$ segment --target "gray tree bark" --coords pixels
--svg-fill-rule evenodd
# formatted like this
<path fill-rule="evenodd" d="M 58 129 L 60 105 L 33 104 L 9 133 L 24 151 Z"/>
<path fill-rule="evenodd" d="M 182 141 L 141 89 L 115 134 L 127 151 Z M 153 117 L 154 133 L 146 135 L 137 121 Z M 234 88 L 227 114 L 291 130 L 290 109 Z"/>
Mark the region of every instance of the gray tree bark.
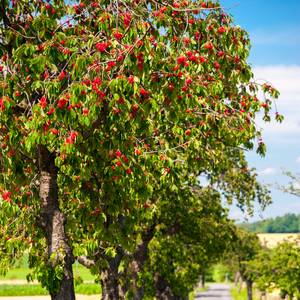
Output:
<path fill-rule="evenodd" d="M 200 275 L 200 288 L 203 289 L 205 288 L 205 273 L 201 274 L 203 275 Z"/>
<path fill-rule="evenodd" d="M 241 272 L 237 271 L 234 282 L 234 288 L 237 288 L 237 285 L 240 277 L 240 273 Z"/>
<path fill-rule="evenodd" d="M 55 252 L 57 260 L 64 260 L 64 274 L 60 286 L 59 292 L 51 291 L 50 289 L 51 300 L 75 300 L 75 294 L 74 290 L 72 265 L 74 262 L 72 251 L 68 243 L 67 237 L 65 229 L 66 217 L 63 212 L 59 208 L 57 179 L 58 169 L 55 165 L 55 157 L 50 153 L 45 145 L 38 145 L 36 150 L 37 158 L 37 163 L 40 174 L 40 189 L 41 215 L 38 221 L 38 224 L 43 231 L 47 244 L 48 257 Z M 54 266 L 55 262 L 51 264 Z"/>
<path fill-rule="evenodd" d="M 252 288 L 253 282 L 252 280 L 246 280 L 247 290 L 247 300 L 252 300 L 253 296 Z"/>
<path fill-rule="evenodd" d="M 156 272 L 154 276 L 155 283 L 154 288 L 154 289 L 156 300 L 168 300 L 176 298 L 172 290 L 172 284 L 168 282 L 165 278 L 165 276 L 162 276 L 158 273 L 160 272 Z"/>
<path fill-rule="evenodd" d="M 105 258 L 108 262 L 108 267 L 99 269 L 99 273 L 102 280 L 101 279 L 102 289 L 102 300 L 119 300 L 120 295 L 119 294 L 119 281 L 118 283 L 119 269 L 120 263 L 124 255 L 124 251 L 121 247 L 117 247 L 117 254 L 116 256 L 111 258 L 106 255 L 104 255 Z"/>
<path fill-rule="evenodd" d="M 241 292 L 243 280 L 242 281 L 242 276 L 240 276 L 239 283 L 239 289 L 238 294 L 242 293 Z"/>
<path fill-rule="evenodd" d="M 137 284 L 137 280 L 139 272 L 143 270 L 144 263 L 148 258 L 148 246 L 154 235 L 154 232 L 156 225 L 155 221 L 151 226 L 147 227 L 142 231 L 141 238 L 135 249 L 134 255 L 133 256 L 132 267 L 132 271 L 131 275 L 133 280 L 133 284 L 135 291 L 135 296 L 132 300 L 142 300 L 144 295 L 144 286 L 138 286 Z"/>

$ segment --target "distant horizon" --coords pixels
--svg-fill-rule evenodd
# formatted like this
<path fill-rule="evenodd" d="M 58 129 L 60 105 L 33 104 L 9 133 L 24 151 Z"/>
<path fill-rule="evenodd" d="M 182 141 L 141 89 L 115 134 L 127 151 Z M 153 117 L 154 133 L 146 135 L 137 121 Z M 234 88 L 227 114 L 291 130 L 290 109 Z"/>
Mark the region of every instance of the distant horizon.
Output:
<path fill-rule="evenodd" d="M 300 216 L 300 213 L 296 214 L 297 213 L 288 212 L 281 216 L 271 217 L 265 218 L 260 220 L 256 220 L 252 222 L 249 222 L 249 219 L 248 221 L 244 220 L 234 219 L 233 220 L 238 221 L 240 221 L 238 222 L 242 224 L 242 223 L 246 223 L 250 224 L 258 222 L 264 222 L 266 220 L 272 219 L 281 218 L 285 217 L 287 215 L 291 215 Z"/>

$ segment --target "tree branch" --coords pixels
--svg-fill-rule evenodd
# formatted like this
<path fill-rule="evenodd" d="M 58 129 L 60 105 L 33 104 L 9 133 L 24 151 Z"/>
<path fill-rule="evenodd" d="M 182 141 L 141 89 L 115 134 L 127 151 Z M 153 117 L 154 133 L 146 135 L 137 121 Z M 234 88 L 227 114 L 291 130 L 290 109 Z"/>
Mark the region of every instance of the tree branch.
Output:
<path fill-rule="evenodd" d="M 92 127 L 87 131 L 83 133 L 83 139 L 84 141 L 88 139 L 93 133 L 96 128 L 100 126 L 101 122 L 105 119 L 108 114 L 107 104 L 106 106 L 104 102 L 103 108 L 102 106 L 101 112 L 100 114 L 92 125 Z"/>
<path fill-rule="evenodd" d="M 94 266 L 96 265 L 94 260 L 89 259 L 87 256 L 83 255 L 79 256 L 75 256 L 75 259 L 77 259 L 79 263 L 83 265 L 87 268 L 88 268 L 89 270 L 92 265 Z"/>

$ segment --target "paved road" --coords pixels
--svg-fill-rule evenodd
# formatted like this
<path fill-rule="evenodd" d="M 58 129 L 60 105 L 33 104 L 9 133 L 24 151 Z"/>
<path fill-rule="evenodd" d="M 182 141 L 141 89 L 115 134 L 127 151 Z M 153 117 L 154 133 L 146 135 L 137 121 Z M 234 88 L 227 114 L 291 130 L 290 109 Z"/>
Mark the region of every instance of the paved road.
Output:
<path fill-rule="evenodd" d="M 205 292 L 200 292 L 195 296 L 195 300 L 233 300 L 233 299 L 230 294 L 230 290 L 232 286 L 233 285 L 225 284 L 209 284 L 209 289 Z"/>

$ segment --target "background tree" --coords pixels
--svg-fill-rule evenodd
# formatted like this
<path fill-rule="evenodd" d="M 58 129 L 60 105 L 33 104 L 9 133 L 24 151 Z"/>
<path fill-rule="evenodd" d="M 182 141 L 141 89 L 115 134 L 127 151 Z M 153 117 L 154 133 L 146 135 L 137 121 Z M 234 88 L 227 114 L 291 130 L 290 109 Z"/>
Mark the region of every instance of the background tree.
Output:
<path fill-rule="evenodd" d="M 189 245 L 193 244 L 193 239 L 196 239 L 196 245 L 207 242 L 202 240 L 203 230 L 209 232 L 210 230 L 202 229 L 197 234 L 198 225 L 203 223 L 204 225 L 211 226 L 214 219 L 219 221 L 221 227 L 224 222 L 228 225 L 226 219 L 226 210 L 222 209 L 220 199 L 222 193 L 226 198 L 235 199 L 241 205 L 244 199 L 248 199 L 254 195 L 260 200 L 260 203 L 265 205 L 270 199 L 267 189 L 256 183 L 256 176 L 251 175 L 243 154 L 240 150 L 231 153 L 227 158 L 227 168 L 224 167 L 221 172 L 210 173 L 206 179 L 209 183 L 209 189 L 199 186 L 194 175 L 190 176 L 190 172 L 185 171 L 181 175 L 179 168 L 172 170 L 178 177 L 171 186 L 167 184 L 158 184 L 158 188 L 155 189 L 152 200 L 156 207 L 155 216 L 155 222 L 145 223 L 141 224 L 143 229 L 134 254 L 134 260 L 126 264 L 126 269 L 131 272 L 131 278 L 135 281 L 143 273 L 144 263 L 148 259 L 147 248 L 154 238 L 156 247 L 160 249 L 157 253 L 162 253 L 165 251 L 173 251 L 175 246 L 172 243 L 169 249 L 165 249 L 165 241 L 162 237 L 158 241 L 156 237 L 160 230 L 159 228 L 164 228 L 163 234 L 169 234 L 171 239 L 175 233 L 179 236 L 181 241 L 188 241 Z M 153 276 L 160 282 L 161 290 L 168 289 L 172 296 L 172 280 L 158 267 L 161 262 L 157 257 L 156 273 L 161 275 Z M 219 260 L 221 253 L 221 248 L 226 246 L 227 242 L 221 238 L 220 242 L 225 244 L 219 248 L 220 255 L 215 255 L 215 260 L 211 256 L 206 260 L 201 257 L 198 268 L 201 273 L 190 272 L 198 275 L 203 274 L 208 267 L 214 262 Z M 141 300 L 143 293 L 143 284 L 140 280 L 139 286 L 135 286 L 135 292 Z M 191 221 L 191 215 L 190 210 L 200 210 L 201 217 L 192 217 L 196 221 Z M 191 229 L 178 233 L 180 228 L 179 223 L 186 223 L 185 228 L 189 227 Z M 184 280 L 189 288 L 193 283 L 187 284 L 189 280 Z M 170 255 L 166 255 L 166 259 L 172 257 L 171 253 Z M 163 281 L 166 286 L 161 286 Z M 206 172 L 202 172 L 202 178 Z M 184 242 L 183 244 L 184 250 L 186 246 Z M 217 178 L 219 183 L 215 184 Z M 173 231 L 177 228 L 177 233 Z M 179 282 L 175 286 L 180 286 Z M 192 260 L 187 259 L 188 263 Z M 192 234 L 193 238 L 189 239 Z M 209 247 L 204 245 L 201 247 Z M 184 253 L 181 257 L 185 257 Z M 183 293 L 187 293 L 186 289 Z M 208 252 L 213 252 L 212 249 Z"/>
<path fill-rule="evenodd" d="M 294 214 L 287 214 L 281 217 L 271 218 L 269 218 L 261 221 L 257 221 L 252 223 L 246 223 L 236 224 L 239 226 L 244 226 L 249 230 L 252 232 L 261 233 L 298 233 L 299 231 L 299 221 L 300 223 L 299 217 Z"/>
<path fill-rule="evenodd" d="M 236 227 L 237 240 L 230 244 L 231 248 L 229 252 L 225 253 L 224 258 L 224 262 L 228 265 L 234 270 L 239 272 L 242 280 L 246 282 L 247 288 L 247 299 L 252 300 L 252 288 L 254 280 L 256 280 L 256 274 L 253 269 L 251 263 L 255 258 L 257 254 L 262 247 L 256 234 L 244 229 L 237 228 Z"/>
<path fill-rule="evenodd" d="M 267 290 L 271 292 L 276 288 L 281 290 L 281 297 L 284 298 L 287 293 L 291 300 L 295 295 L 298 300 L 300 297 L 300 283 L 299 279 L 300 277 L 298 265 L 299 265 L 299 249 L 300 237 L 298 236 L 294 239 L 290 238 L 280 243 L 278 243 L 274 250 L 261 250 L 257 255 L 256 259 L 250 263 L 251 269 L 258 273 L 256 282 L 259 289 L 263 291 Z"/>
<path fill-rule="evenodd" d="M 173 299 L 186 298 L 189 291 L 193 290 L 195 284 L 199 282 L 199 277 L 203 271 L 219 260 L 220 255 L 228 246 L 234 234 L 231 228 L 232 223 L 226 219 L 226 212 L 222 207 L 220 201 L 220 194 L 216 192 L 214 193 L 208 188 L 204 188 L 200 195 L 193 208 L 189 211 L 182 212 L 181 218 L 177 219 L 174 224 L 163 223 L 157 228 L 155 237 L 149 245 L 149 260 L 146 265 L 147 272 L 141 275 L 142 280 L 144 276 L 148 279 L 145 283 L 146 298 L 155 296 L 158 299 Z M 217 207 L 219 211 L 216 213 Z"/>

